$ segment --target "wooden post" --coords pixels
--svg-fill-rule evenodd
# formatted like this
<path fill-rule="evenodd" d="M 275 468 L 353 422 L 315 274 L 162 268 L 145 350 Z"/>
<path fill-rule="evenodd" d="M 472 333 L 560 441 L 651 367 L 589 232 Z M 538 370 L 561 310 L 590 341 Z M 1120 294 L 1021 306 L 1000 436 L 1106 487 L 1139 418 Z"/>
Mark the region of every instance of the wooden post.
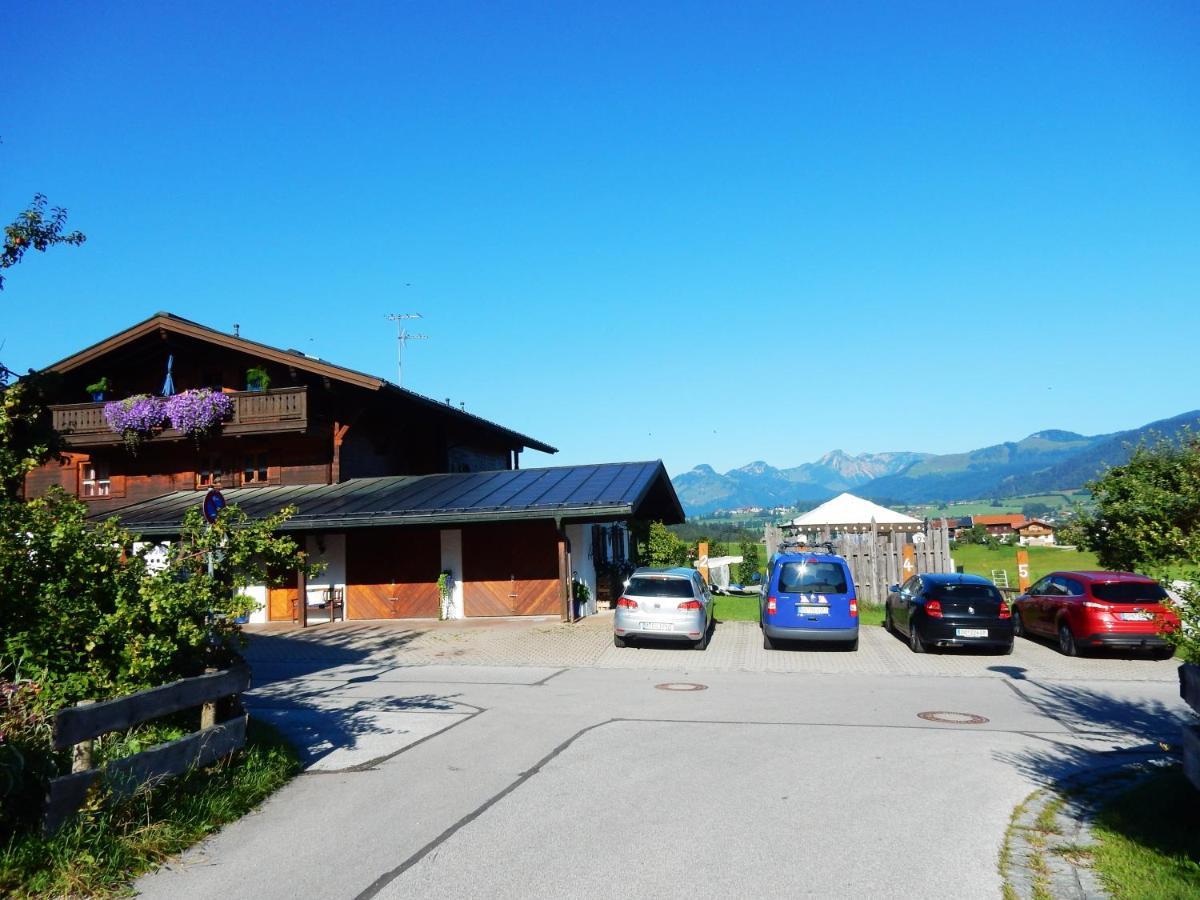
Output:
<path fill-rule="evenodd" d="M 871 586 L 872 603 L 881 604 L 886 597 L 886 587 L 880 588 L 880 572 L 878 562 L 878 527 L 876 518 L 872 515 L 870 537 L 869 552 L 871 579 Z"/>
<path fill-rule="evenodd" d="M 300 566 L 297 570 L 297 622 L 301 628 L 306 628 L 308 624 L 307 603 L 307 582 L 305 570 Z"/>
<path fill-rule="evenodd" d="M 564 531 L 560 525 L 558 533 L 557 547 L 561 602 L 561 619 L 565 622 L 573 622 L 573 601 L 569 576 L 567 553 L 567 543 Z"/>
<path fill-rule="evenodd" d="M 1026 593 L 1030 586 L 1031 582 L 1029 570 L 1029 559 L 1027 550 L 1023 548 L 1016 550 L 1016 555 L 1018 575 L 1018 586 L 1021 593 Z"/>
<path fill-rule="evenodd" d="M 333 449 L 330 478 L 332 484 L 340 483 L 340 450 L 346 433 L 350 426 L 347 424 L 343 425 L 336 421 L 333 424 Z"/>
<path fill-rule="evenodd" d="M 201 708 L 201 717 L 200 726 L 202 730 L 215 726 L 217 719 L 217 700 L 211 700 L 204 703 Z M 212 674 L 218 670 L 214 667 L 205 667 L 205 674 Z"/>
<path fill-rule="evenodd" d="M 93 752 L 94 744 L 92 738 L 73 745 L 72 752 L 72 760 L 71 773 L 77 773 L 87 771 L 93 767 Z M 97 701 L 89 700 L 78 701 L 77 706 L 87 706 L 93 704 Z"/>
<path fill-rule="evenodd" d="M 902 556 L 903 560 L 901 568 L 900 579 L 901 584 L 917 573 L 915 558 L 915 553 L 914 544 L 905 542 L 902 547 Z"/>
<path fill-rule="evenodd" d="M 701 541 L 698 545 L 698 568 L 706 584 L 710 582 L 710 576 L 709 569 L 707 562 L 709 555 L 709 544 Z"/>

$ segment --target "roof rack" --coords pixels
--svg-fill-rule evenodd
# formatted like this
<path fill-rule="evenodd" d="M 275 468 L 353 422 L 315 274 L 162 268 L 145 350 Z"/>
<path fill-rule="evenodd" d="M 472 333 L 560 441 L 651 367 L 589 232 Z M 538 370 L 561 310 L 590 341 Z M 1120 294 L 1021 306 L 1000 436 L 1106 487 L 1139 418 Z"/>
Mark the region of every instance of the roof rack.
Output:
<path fill-rule="evenodd" d="M 803 540 L 794 540 L 785 540 L 780 543 L 777 552 L 786 553 L 819 552 L 814 548 L 823 547 L 828 555 L 839 555 L 836 550 L 832 541 L 827 541 L 811 543 Z"/>

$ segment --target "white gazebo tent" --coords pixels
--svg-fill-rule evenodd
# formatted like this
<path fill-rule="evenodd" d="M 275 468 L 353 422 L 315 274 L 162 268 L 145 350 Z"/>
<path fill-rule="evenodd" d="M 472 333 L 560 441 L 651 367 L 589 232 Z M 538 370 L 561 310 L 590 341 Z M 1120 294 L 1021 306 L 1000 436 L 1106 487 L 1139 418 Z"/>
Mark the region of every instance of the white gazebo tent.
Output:
<path fill-rule="evenodd" d="M 870 531 L 873 525 L 881 532 L 916 532 L 922 528 L 923 521 L 848 493 L 842 493 L 816 508 L 786 523 L 784 527 L 812 537 L 824 534 L 859 533 Z"/>

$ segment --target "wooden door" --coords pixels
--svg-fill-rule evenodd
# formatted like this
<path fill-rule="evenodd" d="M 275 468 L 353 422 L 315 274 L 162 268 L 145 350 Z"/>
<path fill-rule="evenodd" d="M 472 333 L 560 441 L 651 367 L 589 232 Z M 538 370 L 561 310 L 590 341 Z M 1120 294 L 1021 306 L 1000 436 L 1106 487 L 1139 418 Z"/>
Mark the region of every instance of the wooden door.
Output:
<path fill-rule="evenodd" d="M 295 621 L 295 605 L 298 600 L 298 592 L 297 575 L 295 570 L 281 576 L 281 583 L 277 586 L 268 587 L 268 621 Z"/>
<path fill-rule="evenodd" d="M 440 602 L 436 583 L 441 570 L 440 530 L 423 528 L 388 527 L 355 529 L 346 533 L 346 563 L 347 579 L 345 619 L 438 618 Z"/>
<path fill-rule="evenodd" d="M 549 521 L 476 526 L 463 529 L 463 579 L 465 615 L 470 616 L 550 615 L 559 613 L 561 608 L 561 588 L 558 575 L 557 529 Z"/>

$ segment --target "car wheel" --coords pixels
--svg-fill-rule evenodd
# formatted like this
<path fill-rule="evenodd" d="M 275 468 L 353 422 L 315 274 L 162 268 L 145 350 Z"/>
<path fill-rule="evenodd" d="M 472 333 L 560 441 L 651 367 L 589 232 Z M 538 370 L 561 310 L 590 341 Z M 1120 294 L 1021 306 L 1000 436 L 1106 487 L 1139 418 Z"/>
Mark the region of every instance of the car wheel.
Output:
<path fill-rule="evenodd" d="M 613 642 L 615 647 L 620 648 L 625 648 L 627 645 L 627 640 L 619 635 L 614 634 Z"/>
<path fill-rule="evenodd" d="M 1015 641 L 1007 644 L 1000 650 L 1000 655 L 1010 655 L 1013 653 Z"/>
<path fill-rule="evenodd" d="M 887 632 L 894 635 L 896 633 L 892 620 L 890 607 L 885 606 L 885 614 L 884 627 Z"/>
<path fill-rule="evenodd" d="M 1158 660 L 1167 660 L 1173 658 L 1175 654 L 1175 648 L 1173 647 L 1161 648 L 1157 648 L 1151 651 L 1151 658 Z"/>
<path fill-rule="evenodd" d="M 1078 655 L 1078 650 L 1075 640 L 1068 624 L 1065 621 L 1060 623 L 1058 631 L 1059 648 L 1061 653 L 1066 656 L 1073 657 Z"/>
<path fill-rule="evenodd" d="M 927 652 L 923 641 L 920 636 L 918 625 L 910 619 L 909 626 L 909 646 L 913 653 L 919 654 Z"/>
<path fill-rule="evenodd" d="M 1014 638 L 1019 637 L 1025 637 L 1026 633 L 1023 624 L 1019 611 L 1014 609 L 1012 614 L 1013 618 L 1013 630 Z"/>
<path fill-rule="evenodd" d="M 709 640 L 709 632 L 706 630 L 702 635 L 700 639 L 695 642 L 694 647 L 696 650 L 703 651 L 707 648 Z"/>
<path fill-rule="evenodd" d="M 859 638 L 856 636 L 852 641 L 848 642 L 845 646 L 845 650 L 848 652 L 857 652 L 859 645 Z"/>
<path fill-rule="evenodd" d="M 764 628 L 763 635 L 763 648 L 769 650 L 774 649 L 774 643 L 770 637 L 767 634 Z"/>

